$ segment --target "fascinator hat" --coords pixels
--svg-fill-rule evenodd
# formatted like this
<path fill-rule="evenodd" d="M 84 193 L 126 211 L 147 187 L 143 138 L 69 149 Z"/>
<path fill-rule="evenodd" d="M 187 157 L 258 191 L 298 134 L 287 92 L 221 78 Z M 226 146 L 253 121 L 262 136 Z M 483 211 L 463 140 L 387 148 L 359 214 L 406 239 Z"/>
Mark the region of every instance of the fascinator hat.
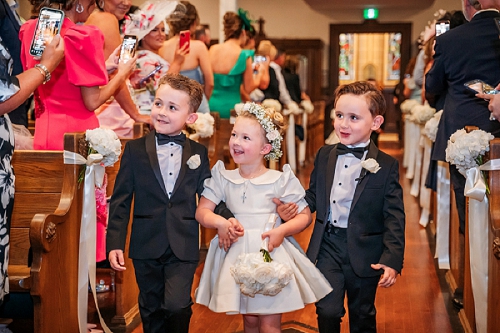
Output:
<path fill-rule="evenodd" d="M 239 8 L 238 11 L 238 15 L 242 21 L 243 23 L 243 29 L 247 31 L 253 31 L 254 29 L 251 24 L 252 22 L 249 17 L 249 13 L 241 8 Z"/>
<path fill-rule="evenodd" d="M 123 31 L 124 35 L 136 35 L 139 41 L 141 40 L 155 28 L 161 22 L 165 22 L 166 18 L 177 12 L 181 12 L 179 16 L 185 15 L 185 6 L 175 1 L 166 1 L 161 1 L 151 2 L 147 1 L 135 12 L 126 16 Z M 168 25 L 165 23 L 165 32 L 168 33 Z"/>

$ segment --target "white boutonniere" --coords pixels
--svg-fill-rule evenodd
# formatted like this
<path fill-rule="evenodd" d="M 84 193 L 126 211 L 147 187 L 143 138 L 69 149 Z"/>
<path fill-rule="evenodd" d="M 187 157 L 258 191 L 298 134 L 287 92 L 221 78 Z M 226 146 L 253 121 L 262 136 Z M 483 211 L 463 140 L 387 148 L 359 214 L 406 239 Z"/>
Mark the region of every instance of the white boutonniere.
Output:
<path fill-rule="evenodd" d="M 188 165 L 190 169 L 197 169 L 201 164 L 201 159 L 199 155 L 200 154 L 195 154 L 188 159 L 187 164 Z"/>
<path fill-rule="evenodd" d="M 370 158 L 361 162 L 361 166 L 369 172 L 372 173 L 377 173 L 381 168 L 376 160 L 372 158 Z"/>
<path fill-rule="evenodd" d="M 381 168 L 376 160 L 372 158 L 370 158 L 360 162 L 363 169 L 361 172 L 360 177 L 355 179 L 355 181 L 361 182 L 364 177 L 366 176 L 367 172 L 373 173 L 377 173 Z"/>

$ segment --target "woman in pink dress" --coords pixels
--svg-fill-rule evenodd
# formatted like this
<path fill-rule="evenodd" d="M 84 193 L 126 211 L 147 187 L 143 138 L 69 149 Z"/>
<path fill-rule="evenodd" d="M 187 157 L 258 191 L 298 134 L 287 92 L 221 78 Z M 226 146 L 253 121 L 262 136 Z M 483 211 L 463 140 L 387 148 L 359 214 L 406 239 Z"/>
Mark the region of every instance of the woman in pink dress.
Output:
<path fill-rule="evenodd" d="M 51 79 L 45 84 L 38 87 L 34 94 L 35 104 L 35 122 L 34 149 L 47 150 L 62 150 L 64 133 L 81 132 L 99 127 L 99 122 L 93 111 L 106 101 L 130 74 L 135 67 L 135 59 L 126 63 L 120 63 L 116 74 L 108 83 L 108 77 L 103 50 L 103 36 L 99 29 L 91 26 L 85 26 L 76 24 L 85 21 L 95 7 L 95 0 L 66 0 L 65 2 L 53 0 L 31 0 L 31 4 L 38 10 L 42 6 L 53 5 L 58 6 L 62 4 L 65 16 L 60 33 L 65 45 L 65 56 L 58 66 L 52 73 Z M 20 36 L 22 42 L 21 59 L 25 70 L 34 67 L 40 61 L 28 53 L 37 23 L 37 18 L 27 22 L 21 27 Z"/>

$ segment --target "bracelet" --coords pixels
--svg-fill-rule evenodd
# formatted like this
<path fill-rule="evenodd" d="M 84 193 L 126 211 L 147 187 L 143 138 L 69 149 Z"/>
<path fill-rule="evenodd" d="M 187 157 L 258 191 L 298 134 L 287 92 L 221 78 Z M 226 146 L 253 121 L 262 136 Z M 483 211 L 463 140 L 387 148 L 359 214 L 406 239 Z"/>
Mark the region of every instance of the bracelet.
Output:
<path fill-rule="evenodd" d="M 44 77 L 44 79 L 43 84 L 47 83 L 51 78 L 51 74 L 47 68 L 47 67 L 42 64 L 37 64 L 33 67 L 36 68 L 37 68 Z"/>

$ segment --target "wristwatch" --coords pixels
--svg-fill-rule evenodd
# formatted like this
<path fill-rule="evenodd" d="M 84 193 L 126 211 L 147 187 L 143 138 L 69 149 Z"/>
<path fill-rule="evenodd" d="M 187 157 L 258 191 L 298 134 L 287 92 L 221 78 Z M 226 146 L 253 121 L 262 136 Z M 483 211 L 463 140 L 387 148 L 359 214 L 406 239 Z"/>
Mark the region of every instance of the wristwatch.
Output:
<path fill-rule="evenodd" d="M 42 64 L 37 64 L 33 67 L 36 68 L 37 68 L 44 77 L 44 79 L 43 84 L 47 83 L 51 78 L 51 74 L 47 68 L 47 67 Z"/>

